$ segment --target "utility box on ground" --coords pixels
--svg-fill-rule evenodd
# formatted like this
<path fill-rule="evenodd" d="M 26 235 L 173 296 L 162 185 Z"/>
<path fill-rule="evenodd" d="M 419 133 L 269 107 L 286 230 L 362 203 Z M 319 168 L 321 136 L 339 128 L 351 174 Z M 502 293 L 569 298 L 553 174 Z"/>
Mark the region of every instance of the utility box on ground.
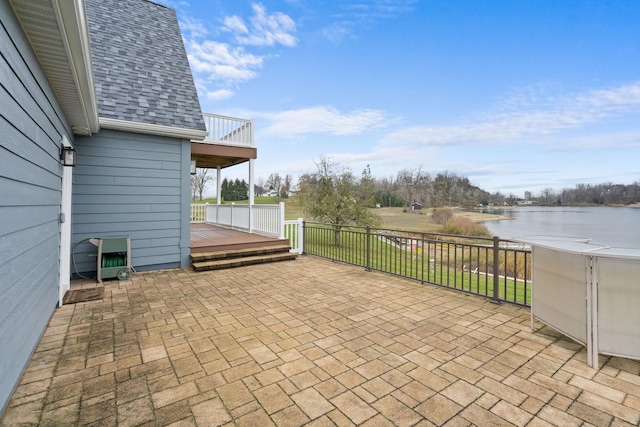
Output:
<path fill-rule="evenodd" d="M 131 246 L 129 236 L 118 236 L 116 237 L 103 237 L 90 239 L 90 242 L 98 247 L 97 262 L 97 280 L 100 284 L 103 279 L 116 278 L 120 280 L 127 280 L 131 275 L 132 270 L 131 263 Z"/>

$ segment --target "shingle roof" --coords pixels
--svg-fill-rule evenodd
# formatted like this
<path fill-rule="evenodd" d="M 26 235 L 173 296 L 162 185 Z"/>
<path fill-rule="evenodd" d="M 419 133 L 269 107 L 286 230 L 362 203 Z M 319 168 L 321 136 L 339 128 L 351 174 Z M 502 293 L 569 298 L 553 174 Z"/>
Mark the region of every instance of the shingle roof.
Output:
<path fill-rule="evenodd" d="M 171 9 L 146 0 L 86 0 L 86 4 L 99 117 L 194 130 L 206 130 L 175 12 Z"/>

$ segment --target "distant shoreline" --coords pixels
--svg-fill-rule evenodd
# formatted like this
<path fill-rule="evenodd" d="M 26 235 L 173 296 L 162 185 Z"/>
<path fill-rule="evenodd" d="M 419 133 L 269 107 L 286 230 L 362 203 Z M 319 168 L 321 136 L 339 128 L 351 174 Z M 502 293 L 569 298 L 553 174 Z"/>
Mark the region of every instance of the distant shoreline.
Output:
<path fill-rule="evenodd" d="M 464 217 L 468 218 L 474 222 L 480 223 L 488 221 L 513 220 L 513 217 L 499 214 L 494 214 L 481 212 L 467 211 L 455 211 L 455 216 Z"/>

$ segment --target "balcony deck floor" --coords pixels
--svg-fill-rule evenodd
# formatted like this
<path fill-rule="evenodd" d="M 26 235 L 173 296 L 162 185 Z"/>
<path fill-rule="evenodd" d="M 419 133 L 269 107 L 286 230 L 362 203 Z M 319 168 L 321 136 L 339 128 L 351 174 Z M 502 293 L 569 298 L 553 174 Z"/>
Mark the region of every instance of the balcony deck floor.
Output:
<path fill-rule="evenodd" d="M 234 249 L 241 249 L 251 247 L 260 247 L 269 246 L 283 242 L 289 243 L 280 239 L 242 231 L 206 224 L 191 224 L 191 253 L 196 253 L 211 252 Z"/>

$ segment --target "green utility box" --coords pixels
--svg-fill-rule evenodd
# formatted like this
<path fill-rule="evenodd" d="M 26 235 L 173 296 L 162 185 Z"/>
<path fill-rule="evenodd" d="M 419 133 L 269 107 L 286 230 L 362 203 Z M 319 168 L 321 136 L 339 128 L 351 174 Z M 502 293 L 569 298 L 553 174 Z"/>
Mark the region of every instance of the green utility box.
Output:
<path fill-rule="evenodd" d="M 131 275 L 132 270 L 131 263 L 131 246 L 129 236 L 116 236 L 114 237 L 103 237 L 90 239 L 90 242 L 98 247 L 97 262 L 97 281 L 101 283 L 103 279 L 116 278 L 120 280 L 127 280 Z"/>

